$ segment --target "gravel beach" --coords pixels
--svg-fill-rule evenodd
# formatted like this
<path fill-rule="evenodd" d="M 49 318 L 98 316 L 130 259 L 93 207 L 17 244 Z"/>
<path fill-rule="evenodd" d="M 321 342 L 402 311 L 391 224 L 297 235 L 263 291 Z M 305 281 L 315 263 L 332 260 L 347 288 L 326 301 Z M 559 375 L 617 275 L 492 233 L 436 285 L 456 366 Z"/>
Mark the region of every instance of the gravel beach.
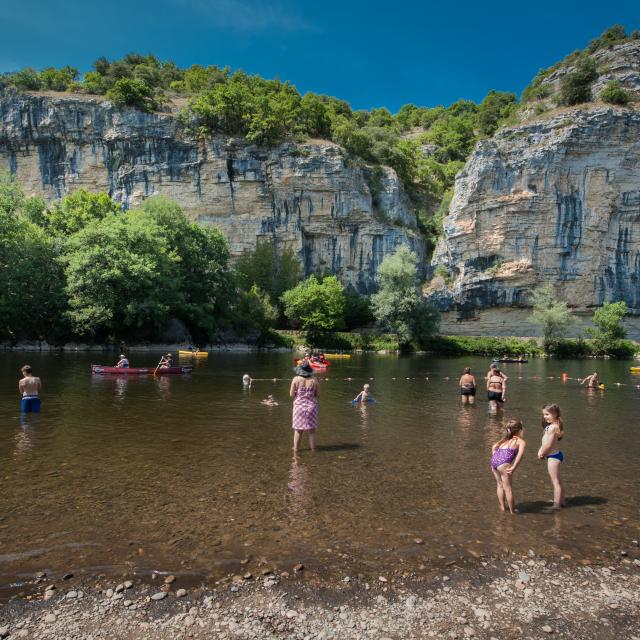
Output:
<path fill-rule="evenodd" d="M 347 575 L 331 580 L 309 573 L 300 564 L 287 571 L 272 570 L 267 566 L 247 568 L 243 574 L 230 575 L 213 587 L 183 588 L 180 577 L 157 575 L 151 581 L 102 579 L 51 581 L 44 574 L 34 578 L 33 595 L 13 598 L 0 609 L 0 638 L 55 638 L 60 640 L 204 638 L 289 638 L 303 640 L 370 638 L 464 638 L 491 639 L 527 638 L 619 639 L 640 640 L 640 560 L 637 553 L 624 553 L 609 565 L 546 560 L 530 554 L 505 558 L 484 558 L 474 567 L 451 566 L 438 575 L 420 576 L 420 571 L 375 576 Z"/>

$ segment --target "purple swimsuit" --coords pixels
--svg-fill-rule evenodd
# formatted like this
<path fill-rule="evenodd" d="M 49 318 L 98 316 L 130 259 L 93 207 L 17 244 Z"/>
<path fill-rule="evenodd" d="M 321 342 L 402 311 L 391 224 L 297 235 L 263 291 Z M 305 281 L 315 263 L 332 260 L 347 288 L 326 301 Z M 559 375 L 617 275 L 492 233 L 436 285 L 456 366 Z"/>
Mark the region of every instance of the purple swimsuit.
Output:
<path fill-rule="evenodd" d="M 504 464 L 511 464 L 516 457 L 518 450 L 517 446 L 516 448 L 500 448 L 496 449 L 492 456 L 491 461 L 491 467 L 495 469 Z"/>

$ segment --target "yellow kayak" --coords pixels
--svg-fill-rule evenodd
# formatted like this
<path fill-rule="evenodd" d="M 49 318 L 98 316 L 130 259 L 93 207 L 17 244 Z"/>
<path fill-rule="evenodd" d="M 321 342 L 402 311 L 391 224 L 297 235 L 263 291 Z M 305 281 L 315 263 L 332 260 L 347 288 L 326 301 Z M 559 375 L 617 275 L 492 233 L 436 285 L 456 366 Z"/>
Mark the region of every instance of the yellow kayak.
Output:
<path fill-rule="evenodd" d="M 187 350 L 179 350 L 179 357 L 184 357 L 207 358 L 209 354 L 205 351 L 201 351 L 195 352 Z"/>
<path fill-rule="evenodd" d="M 334 354 L 324 353 L 325 357 L 334 359 L 335 358 L 351 358 L 351 354 Z"/>
<path fill-rule="evenodd" d="M 629 369 L 630 371 L 635 373 L 640 372 L 640 366 L 638 367 L 630 367 Z"/>

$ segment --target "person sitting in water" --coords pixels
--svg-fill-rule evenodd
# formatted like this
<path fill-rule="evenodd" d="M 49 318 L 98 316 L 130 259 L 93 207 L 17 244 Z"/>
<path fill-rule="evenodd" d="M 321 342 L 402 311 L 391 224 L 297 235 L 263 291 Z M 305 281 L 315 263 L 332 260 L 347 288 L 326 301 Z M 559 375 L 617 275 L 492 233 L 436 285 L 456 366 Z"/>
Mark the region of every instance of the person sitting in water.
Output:
<path fill-rule="evenodd" d="M 467 366 L 463 371 L 463 373 L 459 381 L 460 391 L 463 404 L 475 404 L 476 384 L 475 378 L 471 373 L 471 369 Z"/>
<path fill-rule="evenodd" d="M 279 406 L 279 402 L 275 401 L 274 396 L 270 394 L 266 397 L 268 398 L 261 400 L 261 404 L 268 406 Z"/>
<path fill-rule="evenodd" d="M 130 365 L 128 360 L 124 354 L 120 354 L 118 363 L 115 366 L 118 368 L 129 368 Z"/>
<path fill-rule="evenodd" d="M 364 384 L 363 388 L 359 394 L 351 402 L 355 404 L 360 403 L 376 402 L 374 398 L 370 394 L 370 384 Z"/>
<path fill-rule="evenodd" d="M 252 383 L 252 378 L 248 375 L 250 374 L 244 374 L 242 379 L 243 385 L 243 387 L 248 388 L 250 388 Z"/>
<path fill-rule="evenodd" d="M 321 364 L 325 364 L 326 361 L 323 352 L 319 352 L 317 360 L 317 362 Z"/>
<path fill-rule="evenodd" d="M 581 380 L 580 379 L 580 384 L 586 384 L 587 388 L 590 388 L 594 389 L 599 387 L 599 383 L 600 385 L 598 372 L 594 372 L 588 376 Z"/>
<path fill-rule="evenodd" d="M 21 405 L 22 413 L 40 413 L 40 400 L 39 396 L 42 386 L 40 378 L 33 376 L 31 366 L 25 364 L 21 370 L 23 377 L 18 384 L 19 393 L 22 395 Z"/>

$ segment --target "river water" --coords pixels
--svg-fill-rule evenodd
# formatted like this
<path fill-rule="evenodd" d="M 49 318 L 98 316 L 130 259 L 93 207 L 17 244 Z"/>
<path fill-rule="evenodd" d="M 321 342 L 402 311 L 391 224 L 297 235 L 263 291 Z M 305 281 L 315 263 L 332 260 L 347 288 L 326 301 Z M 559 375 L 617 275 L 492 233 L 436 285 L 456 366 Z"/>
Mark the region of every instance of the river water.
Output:
<path fill-rule="evenodd" d="M 87 577 L 99 574 L 147 576 L 156 570 L 210 582 L 230 572 L 243 572 L 241 559 L 289 570 L 299 561 L 311 572 L 341 575 L 354 571 L 370 576 L 391 568 L 412 570 L 479 558 L 484 554 L 533 553 L 594 563 L 620 553 L 640 537 L 638 521 L 640 442 L 637 413 L 640 407 L 640 391 L 625 362 L 531 360 L 530 364 L 503 366 L 510 380 L 504 415 L 490 416 L 482 391 L 475 407 L 460 407 L 456 379 L 468 364 L 482 380 L 488 360 L 362 354 L 335 363 L 321 379 L 319 450 L 291 453 L 291 402 L 287 395 L 292 372 L 292 354 L 214 354 L 187 376 L 92 377 L 89 365 L 106 357 L 86 354 L 0 354 L 0 473 L 4 484 L 0 497 L 0 585 L 4 590 L 19 589 L 39 570 L 53 577 L 69 572 Z M 523 419 L 528 451 L 513 483 L 520 516 L 498 513 L 494 480 L 489 468 L 490 446 L 499 436 L 503 417 Z M 565 425 L 563 477 L 570 505 L 559 513 L 547 509 L 552 494 L 545 464 L 535 459 L 541 436 L 540 407 L 551 400 L 562 407 Z M 42 415 L 21 418 L 16 387 L 20 366 L 28 361 L 44 382 Z M 559 378 L 564 371 L 572 378 L 590 373 L 597 366 L 607 390 L 594 392 Z M 349 404 L 366 381 L 378 403 L 360 408 Z M 154 366 L 157 353 L 133 355 L 131 365 Z M 242 390 L 241 376 L 247 372 L 256 380 L 250 390 Z M 271 392 L 281 405 L 265 407 L 259 401 Z"/>

